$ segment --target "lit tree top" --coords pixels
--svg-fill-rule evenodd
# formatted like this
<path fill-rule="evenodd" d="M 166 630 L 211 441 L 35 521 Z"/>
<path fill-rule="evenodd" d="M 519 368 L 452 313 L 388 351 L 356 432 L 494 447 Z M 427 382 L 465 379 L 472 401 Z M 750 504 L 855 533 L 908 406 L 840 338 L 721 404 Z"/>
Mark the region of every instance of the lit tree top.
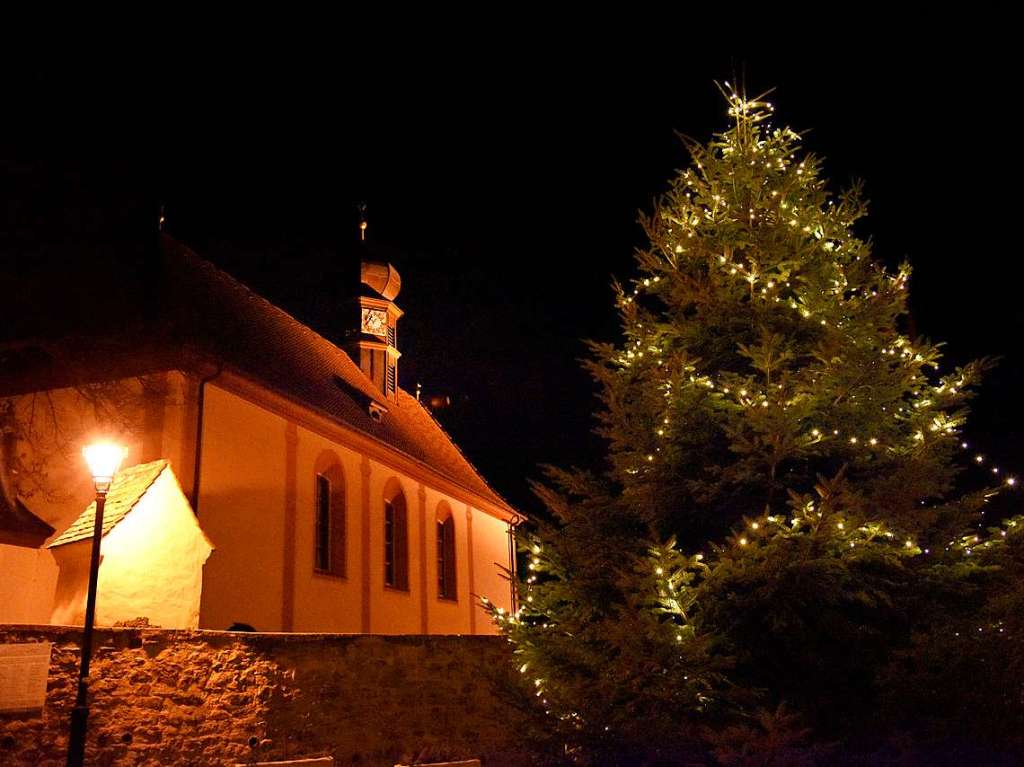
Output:
<path fill-rule="evenodd" d="M 835 196 L 829 192 L 818 158 L 802 150 L 799 133 L 771 125 L 772 105 L 760 97 L 749 100 L 726 88 L 731 126 L 706 145 L 687 141 L 693 164 L 678 175 L 652 215 L 642 220 L 650 243 L 637 254 L 641 275 L 632 290 L 618 289 L 625 344 L 618 346 L 597 344 L 591 369 L 602 385 L 601 433 L 610 440 L 613 477 L 623 489 L 623 499 L 666 532 L 689 528 L 694 521 L 718 530 L 744 515 L 784 507 L 789 492 L 811 491 L 818 476 L 835 476 L 844 466 L 861 512 L 912 524 L 910 513 L 949 492 L 965 404 L 982 366 L 979 362 L 939 375 L 939 347 L 903 333 L 910 265 L 891 271 L 872 258 L 870 244 L 854 234 L 854 225 L 867 211 L 858 186 Z"/>

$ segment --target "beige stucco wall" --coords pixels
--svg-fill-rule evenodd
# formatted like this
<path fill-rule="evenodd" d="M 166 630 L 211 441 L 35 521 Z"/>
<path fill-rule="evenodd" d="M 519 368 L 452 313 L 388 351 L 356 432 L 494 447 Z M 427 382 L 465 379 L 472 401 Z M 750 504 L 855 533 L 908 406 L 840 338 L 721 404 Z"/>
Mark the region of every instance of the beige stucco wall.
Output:
<path fill-rule="evenodd" d="M 49 621 L 57 580 L 58 569 L 50 551 L 45 549 L 36 549 L 0 544 L 0 623 L 45 623 Z"/>
<path fill-rule="evenodd" d="M 296 428 L 296 456 L 294 520 L 295 532 L 294 540 L 293 607 L 292 631 L 361 632 L 361 599 L 364 565 L 361 554 L 361 543 L 363 535 L 363 516 L 361 512 L 361 460 L 358 454 L 304 428 Z M 315 479 L 313 467 L 324 452 L 333 454 L 340 464 L 345 484 L 345 553 L 346 571 L 344 577 L 314 573 L 315 525 L 314 504 Z"/>
<path fill-rule="evenodd" d="M 188 498 L 192 497 L 195 466 L 195 447 L 197 435 L 198 393 L 198 383 L 195 377 L 187 375 L 179 371 L 170 371 L 164 375 L 166 393 L 163 399 L 163 407 L 158 435 L 148 444 L 144 444 L 146 454 L 140 455 L 139 462 L 146 462 L 162 458 L 168 461 L 182 490 Z"/>
<path fill-rule="evenodd" d="M 166 468 L 130 512 L 103 538 L 97 586 L 96 623 L 100 626 L 142 617 L 149 619 L 151 625 L 167 628 L 196 628 L 198 624 L 204 565 L 211 548 L 172 472 Z M 91 541 L 83 541 L 52 549 L 60 571 L 51 623 L 80 625 L 84 620 L 85 602 Z"/>
<path fill-rule="evenodd" d="M 431 633 L 444 634 L 470 633 L 470 595 L 466 514 L 466 505 L 431 489 L 426 496 L 426 515 L 427 519 L 426 538 L 427 603 L 429 629 Z M 446 503 L 451 512 L 455 528 L 456 546 L 456 600 L 439 599 L 438 586 L 436 525 L 441 505 Z"/>
<path fill-rule="evenodd" d="M 470 546 L 466 503 L 440 492 L 382 462 L 366 458 L 353 449 L 249 401 L 214 382 L 207 386 L 204 420 L 203 463 L 198 510 L 200 523 L 216 548 L 206 565 L 200 627 L 220 630 L 235 622 L 246 623 L 261 631 L 326 631 L 395 634 L 440 633 L 494 633 L 489 621 L 476 604 L 474 594 L 484 594 L 507 608 L 510 602 L 508 584 L 499 577 L 496 562 L 508 563 L 507 523 L 473 509 L 473 542 Z M 346 506 L 346 576 L 339 577 L 314 573 L 314 481 L 316 460 L 327 450 L 336 454 L 344 474 Z M 389 482 L 397 482 L 404 493 L 408 511 L 409 591 L 397 591 L 384 586 L 384 491 Z M 437 599 L 435 512 L 443 500 L 451 507 L 456 524 L 458 601 Z M 368 601 L 369 625 L 365 622 Z"/>
<path fill-rule="evenodd" d="M 418 507 L 418 484 L 406 477 L 375 461 L 371 461 L 369 504 L 370 536 L 369 564 L 370 574 L 371 633 L 410 634 L 421 633 L 421 597 L 423 585 L 420 575 L 419 544 L 421 529 Z M 409 591 L 403 591 L 384 586 L 384 488 L 393 477 L 404 492 L 407 508 L 407 531 Z"/>
<path fill-rule="evenodd" d="M 497 606 L 509 610 L 511 605 L 510 583 L 501 568 L 509 566 L 509 556 L 507 530 L 507 523 L 474 509 L 473 516 L 473 538 L 475 569 L 475 593 L 482 597 L 486 597 Z M 497 633 L 489 617 L 483 610 L 478 600 L 474 600 L 473 607 L 475 614 L 474 622 L 477 633 Z"/>
<path fill-rule="evenodd" d="M 205 397 L 201 476 L 197 512 L 200 524 L 215 547 L 206 567 L 199 627 L 223 629 L 236 622 L 249 624 L 260 630 L 281 631 L 282 588 L 286 449 L 284 420 L 235 396 L 212 384 L 207 384 Z"/>

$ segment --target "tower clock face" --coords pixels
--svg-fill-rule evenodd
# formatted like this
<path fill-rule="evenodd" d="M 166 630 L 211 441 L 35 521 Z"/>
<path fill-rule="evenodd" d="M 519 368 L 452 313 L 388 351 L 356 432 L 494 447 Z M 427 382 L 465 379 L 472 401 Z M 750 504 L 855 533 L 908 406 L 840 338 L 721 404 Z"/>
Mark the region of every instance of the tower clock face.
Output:
<path fill-rule="evenodd" d="M 361 328 L 363 332 L 381 337 L 387 336 L 387 313 L 383 310 L 363 308 L 361 316 Z"/>

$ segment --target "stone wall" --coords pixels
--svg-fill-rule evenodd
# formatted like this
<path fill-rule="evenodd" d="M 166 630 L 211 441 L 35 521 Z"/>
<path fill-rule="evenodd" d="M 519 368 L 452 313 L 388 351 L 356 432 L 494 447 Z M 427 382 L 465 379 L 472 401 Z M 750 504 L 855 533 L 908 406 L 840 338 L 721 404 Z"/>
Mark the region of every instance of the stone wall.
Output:
<path fill-rule="evenodd" d="M 90 765 L 215 765 L 333 755 L 338 765 L 392 765 L 401 760 L 482 757 L 484 766 L 529 764 L 533 759 L 519 750 L 516 709 L 505 702 L 512 684 L 508 644 L 498 637 L 271 634 L 102 628 L 95 637 L 87 761 Z M 46 705 L 41 714 L 0 715 L 0 764 L 38 766 L 64 764 L 70 710 L 75 692 L 82 630 L 70 627 L 0 626 L 0 643 L 53 641 Z"/>

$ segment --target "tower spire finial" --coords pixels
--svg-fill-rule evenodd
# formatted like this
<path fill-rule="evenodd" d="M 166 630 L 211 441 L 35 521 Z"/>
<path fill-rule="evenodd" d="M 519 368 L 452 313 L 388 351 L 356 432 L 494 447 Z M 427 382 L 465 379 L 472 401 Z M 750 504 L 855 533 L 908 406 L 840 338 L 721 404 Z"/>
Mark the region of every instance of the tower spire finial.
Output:
<path fill-rule="evenodd" d="M 360 241 L 366 241 L 366 233 L 368 226 L 367 217 L 366 215 L 367 207 L 366 203 L 359 203 L 357 207 L 359 211 L 360 219 L 359 223 Z"/>

